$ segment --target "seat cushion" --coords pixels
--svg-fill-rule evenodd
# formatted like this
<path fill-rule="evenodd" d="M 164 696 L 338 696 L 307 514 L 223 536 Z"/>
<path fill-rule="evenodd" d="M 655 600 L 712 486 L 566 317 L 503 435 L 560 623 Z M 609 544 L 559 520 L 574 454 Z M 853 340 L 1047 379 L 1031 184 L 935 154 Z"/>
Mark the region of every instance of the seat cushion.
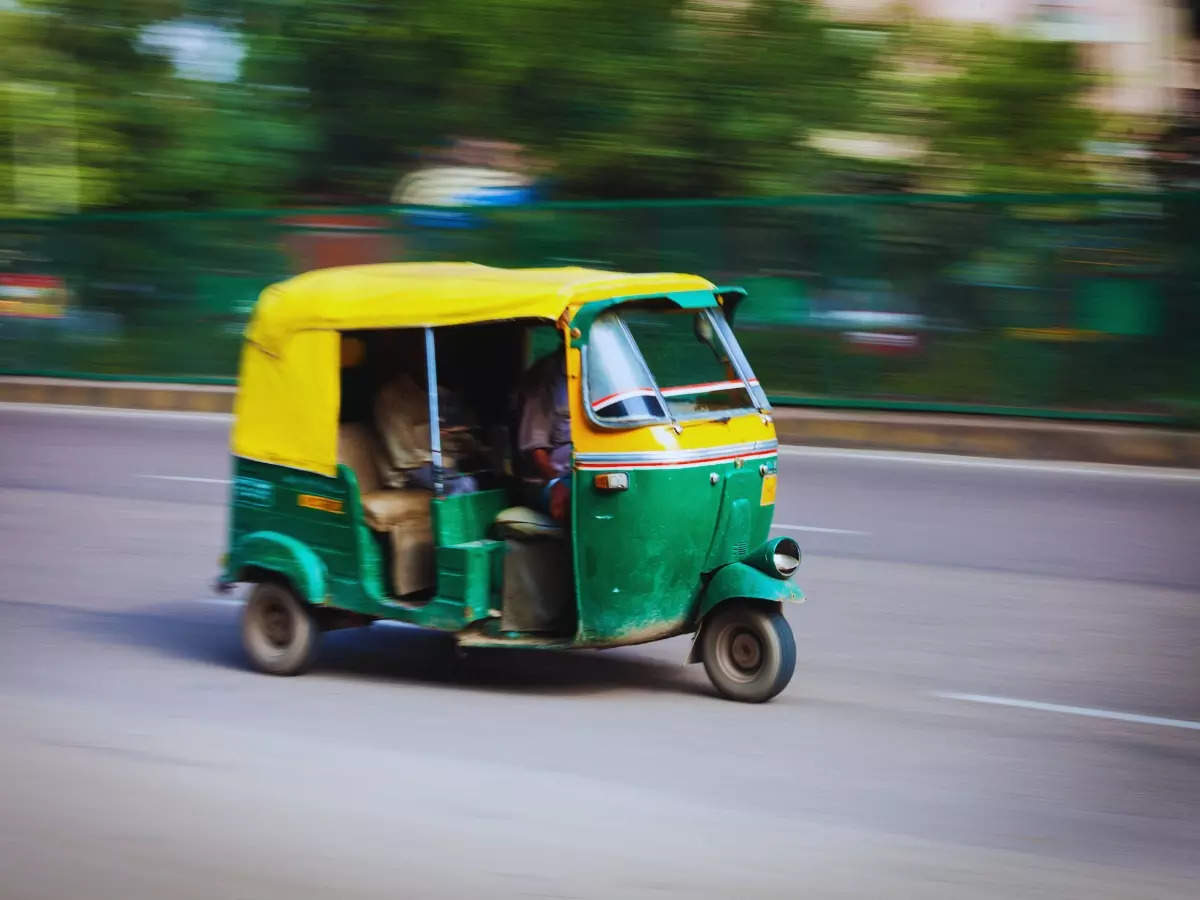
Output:
<path fill-rule="evenodd" d="M 341 423 L 338 428 L 338 461 L 348 466 L 356 475 L 360 493 L 365 494 L 379 490 L 382 486 L 376 462 L 378 440 L 368 426 L 358 423 Z"/>
<path fill-rule="evenodd" d="M 502 539 L 514 539 L 518 540 L 536 538 L 561 539 L 564 535 L 564 531 L 560 524 L 548 515 L 524 506 L 503 509 L 493 521 L 493 531 Z"/>
<path fill-rule="evenodd" d="M 393 590 L 397 596 L 405 596 L 434 586 L 434 548 L 432 532 L 430 504 L 432 492 L 420 489 L 383 489 L 364 494 L 361 498 L 366 524 L 375 531 L 390 534 Z"/>
<path fill-rule="evenodd" d="M 392 560 L 392 578 L 393 590 L 396 595 L 402 597 L 434 587 L 436 583 L 434 565 L 434 546 L 428 519 L 422 524 L 414 517 L 407 522 L 398 523 L 389 529 Z"/>
<path fill-rule="evenodd" d="M 361 499 L 366 521 L 369 527 L 378 531 L 388 531 L 394 526 L 407 524 L 429 530 L 431 491 L 414 489 L 385 489 L 363 494 Z"/>

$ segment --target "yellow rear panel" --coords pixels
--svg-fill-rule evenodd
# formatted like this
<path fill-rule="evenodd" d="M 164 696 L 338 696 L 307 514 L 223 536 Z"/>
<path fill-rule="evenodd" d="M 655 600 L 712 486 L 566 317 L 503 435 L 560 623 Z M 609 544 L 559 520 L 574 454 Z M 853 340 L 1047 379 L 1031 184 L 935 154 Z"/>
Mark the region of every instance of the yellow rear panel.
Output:
<path fill-rule="evenodd" d="M 334 331 L 305 331 L 292 336 L 283 344 L 281 356 L 269 356 L 254 344 L 246 343 L 243 348 L 238 392 L 234 404 L 235 421 L 232 433 L 232 450 L 235 455 L 329 475 L 336 473 L 337 433 L 340 383 L 339 376 L 339 334 Z"/>

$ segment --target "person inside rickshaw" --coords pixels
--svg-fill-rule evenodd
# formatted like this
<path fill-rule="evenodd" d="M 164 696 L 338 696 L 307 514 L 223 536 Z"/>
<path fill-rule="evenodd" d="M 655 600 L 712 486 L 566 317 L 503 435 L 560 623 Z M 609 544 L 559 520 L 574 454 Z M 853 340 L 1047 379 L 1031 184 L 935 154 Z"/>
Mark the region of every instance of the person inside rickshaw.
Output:
<path fill-rule="evenodd" d="M 434 585 L 433 539 L 429 503 L 435 488 L 422 332 L 396 329 L 358 332 L 343 334 L 340 419 L 338 437 L 338 457 L 356 476 L 366 524 L 375 532 L 390 575 L 391 594 L 418 603 Z M 486 449 L 477 436 L 476 417 L 454 386 L 439 384 L 439 417 L 443 448 L 441 480 L 444 496 L 475 492 L 485 474 Z"/>
<path fill-rule="evenodd" d="M 373 403 L 374 424 L 381 439 L 379 465 L 384 484 L 393 488 L 416 487 L 431 491 L 435 489 L 429 417 L 429 399 L 423 374 L 419 370 L 424 364 L 414 365 L 412 356 L 401 354 L 399 369 L 379 388 Z M 469 467 L 485 455 L 482 445 L 473 433 L 474 418 L 452 390 L 440 384 L 438 390 L 440 428 L 442 443 L 442 482 L 445 496 L 478 491 L 477 478 L 459 471 L 460 464 Z"/>
<path fill-rule="evenodd" d="M 565 356 L 560 348 L 524 371 L 535 329 L 522 322 L 441 328 L 436 337 L 443 496 L 468 495 L 494 488 L 504 489 L 511 505 L 493 523 L 490 536 L 511 542 L 504 571 L 515 595 L 543 597 L 556 611 L 533 610 L 522 617 L 521 626 L 558 627 L 570 583 L 570 544 L 562 525 L 568 508 L 571 447 L 566 397 Z M 395 597 L 419 603 L 434 586 L 433 535 L 429 502 L 435 491 L 422 332 L 416 329 L 358 332 L 344 340 L 339 455 L 357 476 L 367 525 L 377 533 Z M 557 331 L 548 328 L 536 334 L 539 347 L 552 341 L 561 346 Z M 495 502 L 480 493 L 480 504 Z"/>
<path fill-rule="evenodd" d="M 519 456 L 517 472 L 523 479 L 525 501 L 536 510 L 550 514 L 558 522 L 566 521 L 571 487 L 572 446 L 567 385 L 565 351 L 560 343 L 554 350 L 537 360 L 526 373 L 519 390 L 518 449 Z"/>
<path fill-rule="evenodd" d="M 505 485 L 507 475 L 540 479 L 544 484 L 569 472 L 571 455 L 566 399 L 565 356 L 560 345 L 525 370 L 531 341 L 544 346 L 558 336 L 554 329 L 515 322 L 439 329 L 437 337 L 439 417 L 445 494 L 449 495 Z M 419 328 L 355 332 L 344 336 L 340 422 L 360 425 L 377 439 L 373 454 L 385 487 L 416 487 L 433 491 L 432 454 L 423 334 Z M 530 500 L 514 484 L 514 500 Z M 530 504 L 548 509 L 548 502 Z"/>

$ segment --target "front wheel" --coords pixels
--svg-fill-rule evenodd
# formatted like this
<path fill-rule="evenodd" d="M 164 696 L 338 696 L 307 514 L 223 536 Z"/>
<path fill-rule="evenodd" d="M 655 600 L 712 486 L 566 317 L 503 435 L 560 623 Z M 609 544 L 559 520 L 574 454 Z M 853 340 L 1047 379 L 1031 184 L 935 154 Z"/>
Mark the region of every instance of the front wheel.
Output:
<path fill-rule="evenodd" d="M 781 611 L 754 602 L 734 601 L 720 609 L 705 623 L 700 637 L 703 663 L 711 682 L 723 696 L 733 700 L 758 703 L 768 700 L 780 693 L 789 683 L 795 668 L 796 650 L 792 631 Z"/>
<path fill-rule="evenodd" d="M 295 675 L 303 671 L 312 660 L 319 631 L 311 610 L 285 585 L 273 582 L 256 584 L 242 614 L 242 639 L 244 648 L 252 663 L 262 671 L 277 675 Z"/>

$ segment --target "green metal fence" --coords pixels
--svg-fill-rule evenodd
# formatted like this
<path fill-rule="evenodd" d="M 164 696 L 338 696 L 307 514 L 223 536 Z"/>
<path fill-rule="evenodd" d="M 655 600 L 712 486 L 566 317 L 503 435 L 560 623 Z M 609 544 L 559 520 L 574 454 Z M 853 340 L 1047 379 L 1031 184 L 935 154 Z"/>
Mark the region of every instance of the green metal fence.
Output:
<path fill-rule="evenodd" d="M 736 326 L 756 369 L 776 401 L 816 405 L 1012 413 L 1102 419 L 1193 423 L 1200 419 L 1200 258 L 1194 243 L 1200 226 L 1200 194 L 1129 195 L 847 196 L 752 200 L 548 204 L 508 209 L 355 208 L 214 213 L 114 214 L 0 222 L 0 373 L 227 381 L 235 375 L 239 333 L 259 290 L 271 281 L 317 266 L 385 260 L 463 259 L 508 266 L 575 264 L 636 270 L 687 270 L 750 289 Z"/>

